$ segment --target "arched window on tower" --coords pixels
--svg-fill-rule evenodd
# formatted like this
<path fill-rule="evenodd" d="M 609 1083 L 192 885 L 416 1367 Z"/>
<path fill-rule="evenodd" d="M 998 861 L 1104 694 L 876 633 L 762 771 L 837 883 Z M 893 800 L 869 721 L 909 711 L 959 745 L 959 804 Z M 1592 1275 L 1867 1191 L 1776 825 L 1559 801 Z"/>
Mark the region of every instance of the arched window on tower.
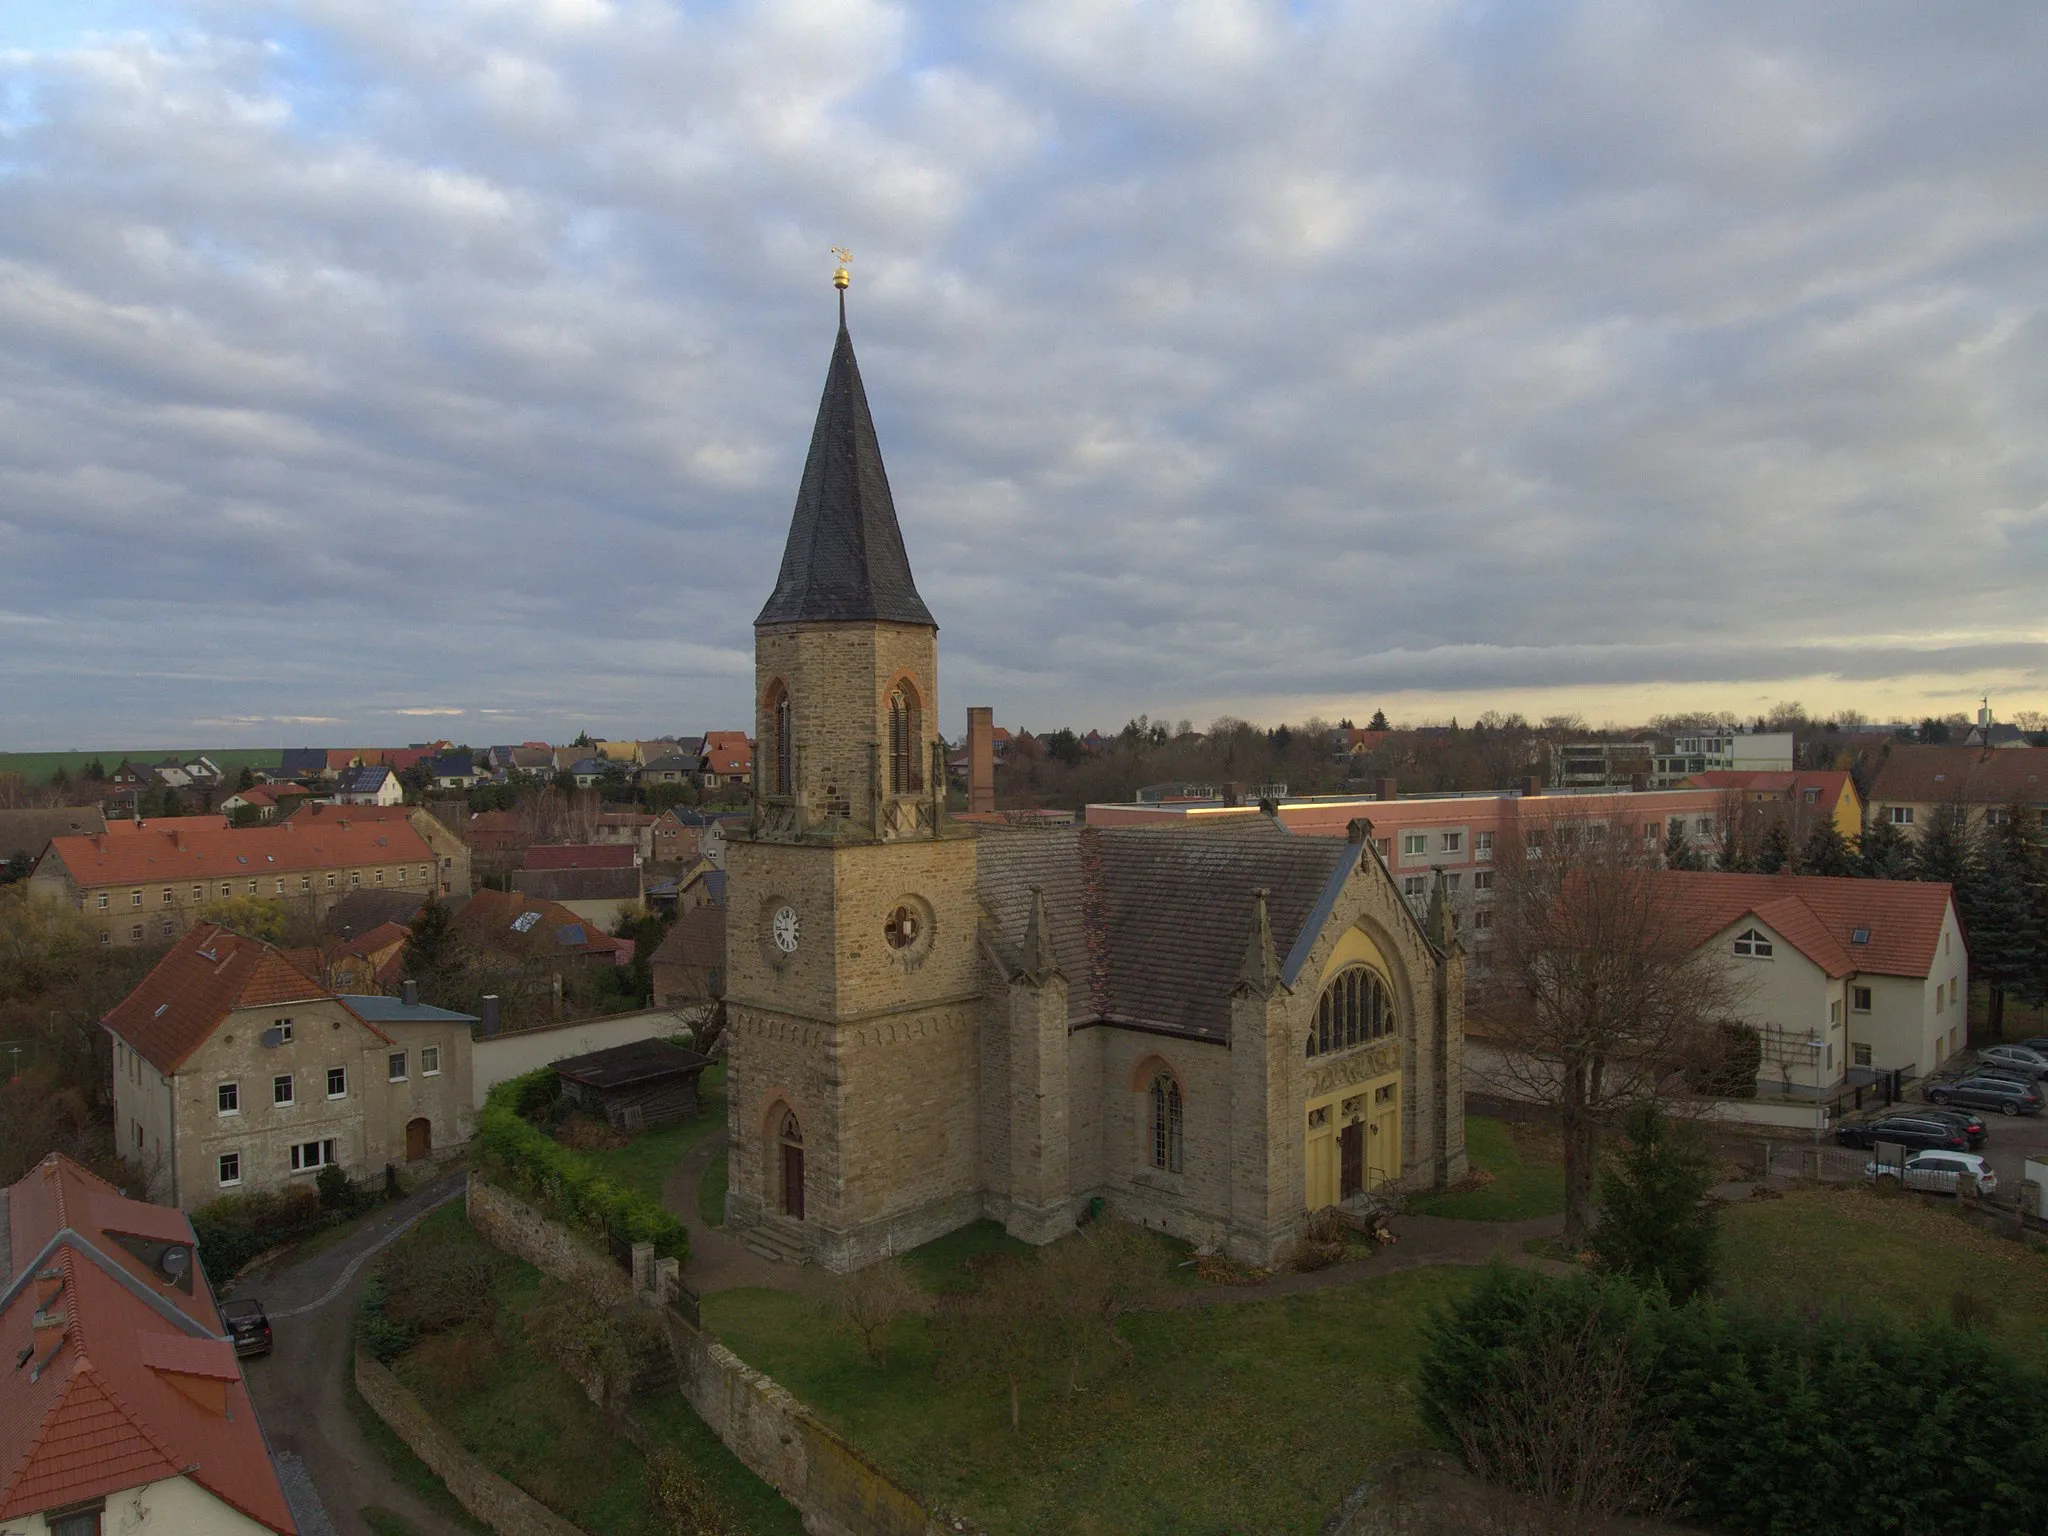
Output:
<path fill-rule="evenodd" d="M 920 761 L 922 742 L 920 699 L 912 683 L 907 678 L 899 681 L 889 695 L 889 766 L 890 792 L 896 794 L 914 793 L 923 789 L 923 775 Z"/>
<path fill-rule="evenodd" d="M 771 739 L 765 746 L 764 756 L 768 769 L 768 793 L 789 796 L 793 791 L 793 710 L 790 695 L 785 685 L 778 680 L 771 684 L 766 709 Z"/>
<path fill-rule="evenodd" d="M 1394 1033 L 1394 1016 L 1390 992 L 1378 974 L 1366 966 L 1354 965 L 1344 970 L 1331 980 L 1319 999 L 1316 1017 L 1306 1042 L 1305 1056 L 1313 1057 L 1381 1039 Z"/>
<path fill-rule="evenodd" d="M 1179 1174 L 1183 1167 L 1183 1102 L 1179 1085 L 1169 1074 L 1163 1072 L 1154 1077 L 1150 1088 L 1151 1110 L 1151 1130 L 1150 1163 L 1155 1168 Z"/>

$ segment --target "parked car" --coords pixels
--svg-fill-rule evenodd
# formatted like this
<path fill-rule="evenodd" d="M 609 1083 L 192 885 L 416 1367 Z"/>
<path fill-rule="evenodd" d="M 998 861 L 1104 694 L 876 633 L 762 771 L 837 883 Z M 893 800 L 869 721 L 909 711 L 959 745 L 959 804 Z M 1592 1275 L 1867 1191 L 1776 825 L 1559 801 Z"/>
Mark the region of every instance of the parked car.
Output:
<path fill-rule="evenodd" d="M 1989 1195 L 1997 1189 L 1997 1177 L 1981 1157 L 1970 1153 L 1947 1151 L 1921 1151 L 1910 1154 L 1904 1161 L 1903 1172 L 1898 1166 L 1873 1162 L 1866 1165 L 1866 1176 L 1873 1178 L 1899 1178 L 1907 1189 L 1952 1194 L 1957 1192 L 1963 1175 L 1975 1176 L 1979 1192 Z"/>
<path fill-rule="evenodd" d="M 2048 1034 L 2029 1038 L 2019 1043 L 2043 1055 L 2048 1055 Z"/>
<path fill-rule="evenodd" d="M 232 1339 L 237 1357 L 269 1354 L 272 1347 L 272 1331 L 263 1306 L 254 1298 L 227 1301 L 221 1308 L 221 1315 Z"/>
<path fill-rule="evenodd" d="M 1977 1054 L 1981 1065 L 2023 1070 L 2038 1078 L 2048 1075 L 2048 1055 L 2023 1045 L 2007 1044 L 1997 1044 L 1982 1047 Z"/>
<path fill-rule="evenodd" d="M 1982 1147 L 1987 1139 L 1987 1130 L 1984 1119 L 1973 1111 L 1962 1109 L 1930 1107 L 1913 1111 L 1914 1115 L 1944 1121 L 1954 1126 L 1963 1133 L 1972 1152 Z"/>
<path fill-rule="evenodd" d="M 1871 1122 L 1842 1124 L 1837 1130 L 1836 1139 L 1839 1145 L 1858 1148 L 1869 1148 L 1879 1141 L 1898 1144 L 1917 1149 L 1936 1149 L 1967 1152 L 1968 1142 L 1963 1132 L 1945 1121 L 1926 1116 L 1895 1114 Z"/>
<path fill-rule="evenodd" d="M 1925 1091 L 1925 1097 L 1935 1105 L 1957 1104 L 1995 1110 L 2009 1116 L 2041 1114 L 2044 1100 L 2039 1085 L 2012 1077 L 1986 1074 L 1978 1075 L 1931 1084 Z"/>

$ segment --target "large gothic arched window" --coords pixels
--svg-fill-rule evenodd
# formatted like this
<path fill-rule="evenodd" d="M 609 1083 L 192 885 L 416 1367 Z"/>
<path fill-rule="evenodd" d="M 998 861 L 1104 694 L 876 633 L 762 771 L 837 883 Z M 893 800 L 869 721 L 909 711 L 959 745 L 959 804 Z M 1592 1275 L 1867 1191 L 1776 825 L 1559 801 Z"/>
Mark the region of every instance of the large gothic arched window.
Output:
<path fill-rule="evenodd" d="M 908 678 L 899 681 L 889 695 L 889 768 L 890 792 L 896 794 L 913 793 L 923 788 L 920 759 L 922 742 L 920 699 Z"/>
<path fill-rule="evenodd" d="M 793 710 L 790 695 L 785 685 L 778 679 L 770 687 L 766 712 L 771 740 L 765 744 L 764 756 L 768 769 L 768 793 L 789 796 L 793 791 Z"/>
<path fill-rule="evenodd" d="M 1151 1109 L 1151 1130 L 1150 1163 L 1155 1168 L 1177 1173 L 1183 1170 L 1183 1102 L 1179 1085 L 1169 1074 L 1162 1072 L 1153 1079 L 1150 1089 Z"/>
<path fill-rule="evenodd" d="M 1316 1018 L 1307 1038 L 1305 1053 L 1309 1058 L 1387 1037 L 1394 1032 L 1394 1015 L 1390 993 L 1378 973 L 1361 965 L 1347 968 L 1331 980 L 1319 999 Z"/>

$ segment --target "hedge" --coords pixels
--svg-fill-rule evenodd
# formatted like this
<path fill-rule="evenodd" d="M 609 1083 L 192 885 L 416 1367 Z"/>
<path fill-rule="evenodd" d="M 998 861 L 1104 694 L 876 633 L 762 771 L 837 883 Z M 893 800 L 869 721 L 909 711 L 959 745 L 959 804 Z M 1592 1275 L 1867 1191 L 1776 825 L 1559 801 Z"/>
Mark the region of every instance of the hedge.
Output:
<path fill-rule="evenodd" d="M 480 1171 L 527 1196 L 564 1223 L 600 1237 L 608 1233 L 628 1241 L 651 1243 L 657 1256 L 687 1261 L 688 1232 L 679 1220 L 647 1197 L 612 1183 L 583 1158 L 535 1126 L 527 1116 L 544 1112 L 554 1101 L 557 1081 L 550 1067 L 500 1083 L 491 1090 L 479 1115 L 471 1159 Z"/>
<path fill-rule="evenodd" d="M 1952 1536 L 1997 1536 L 2048 1529 L 2048 1375 L 2028 1368 L 1979 1333 L 1937 1320 L 1911 1326 L 1833 1315 L 1784 1317 L 1702 1298 L 1680 1306 L 1618 1278 L 1579 1276 L 1558 1280 L 1496 1265 L 1474 1289 L 1433 1320 L 1418 1378 L 1424 1420 L 1453 1449 L 1487 1393 L 1508 1384 L 1501 1367 L 1540 1342 L 1576 1333 L 1590 1318 L 1600 1336 L 1624 1342 L 1643 1378 L 1646 1404 L 1686 1469 L 1691 1514 L 1711 1525 L 1748 1536 L 1841 1536 L 1942 1531 Z"/>

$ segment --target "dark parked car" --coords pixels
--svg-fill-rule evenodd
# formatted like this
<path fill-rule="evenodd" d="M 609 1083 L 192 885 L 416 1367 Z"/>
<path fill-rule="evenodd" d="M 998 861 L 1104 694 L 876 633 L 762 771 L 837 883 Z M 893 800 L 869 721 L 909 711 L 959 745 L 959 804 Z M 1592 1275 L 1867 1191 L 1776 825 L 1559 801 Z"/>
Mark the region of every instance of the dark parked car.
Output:
<path fill-rule="evenodd" d="M 2048 1035 L 2043 1035 L 2030 1038 L 2019 1043 L 2041 1054 L 2048 1055 Z"/>
<path fill-rule="evenodd" d="M 1912 1111 L 1916 1116 L 1944 1121 L 1954 1126 L 1963 1133 L 1973 1151 L 1982 1147 L 1987 1138 L 1987 1129 L 1983 1117 L 1972 1110 L 1930 1107 Z"/>
<path fill-rule="evenodd" d="M 1917 1149 L 1968 1150 L 1968 1139 L 1962 1131 L 1945 1121 L 1925 1116 L 1895 1114 L 1867 1123 L 1844 1124 L 1837 1129 L 1836 1138 L 1839 1145 L 1858 1148 L 1869 1148 L 1882 1141 Z"/>
<path fill-rule="evenodd" d="M 2012 1077 L 1980 1074 L 1969 1077 L 1932 1084 L 1925 1091 L 1926 1098 L 1935 1105 L 1959 1104 L 1985 1109 L 1995 1109 L 2008 1116 L 2041 1114 L 2043 1099 L 2039 1085 Z"/>
<path fill-rule="evenodd" d="M 221 1309 L 221 1315 L 230 1335 L 237 1357 L 268 1354 L 272 1346 L 272 1331 L 262 1304 L 253 1298 L 226 1302 Z"/>

